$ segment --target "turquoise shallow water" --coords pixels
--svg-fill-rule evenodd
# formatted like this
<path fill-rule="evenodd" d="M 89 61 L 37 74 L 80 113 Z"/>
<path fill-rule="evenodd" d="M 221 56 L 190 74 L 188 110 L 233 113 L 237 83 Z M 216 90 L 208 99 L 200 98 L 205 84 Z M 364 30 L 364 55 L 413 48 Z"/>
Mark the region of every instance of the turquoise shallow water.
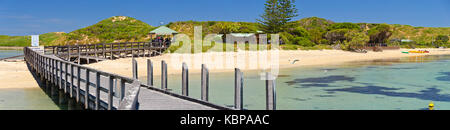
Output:
<path fill-rule="evenodd" d="M 60 110 L 60 108 L 52 101 L 41 88 L 26 88 L 24 89 L 0 89 L 0 110 Z"/>
<path fill-rule="evenodd" d="M 426 109 L 430 101 L 435 102 L 435 109 L 450 109 L 450 55 L 445 56 L 426 56 L 395 59 L 367 61 L 363 62 L 354 62 L 340 65 L 326 66 L 303 67 L 282 69 L 276 83 L 277 91 L 277 109 L 288 110 L 358 110 L 411 110 Z M 217 104 L 229 106 L 233 106 L 234 86 L 234 73 L 210 73 L 210 101 Z M 244 105 L 245 109 L 265 109 L 265 82 L 260 80 L 258 72 L 254 71 L 246 71 L 244 81 Z M 189 93 L 191 97 L 200 98 L 200 74 L 190 74 L 190 88 Z M 177 93 L 181 93 L 181 75 L 169 75 L 169 79 L 168 88 Z M 155 76 L 155 84 L 160 87 L 160 76 Z M 146 81 L 144 76 L 141 80 Z"/>
<path fill-rule="evenodd" d="M 14 56 L 23 55 L 23 51 L 21 50 L 0 50 L 0 58 L 5 58 Z"/>

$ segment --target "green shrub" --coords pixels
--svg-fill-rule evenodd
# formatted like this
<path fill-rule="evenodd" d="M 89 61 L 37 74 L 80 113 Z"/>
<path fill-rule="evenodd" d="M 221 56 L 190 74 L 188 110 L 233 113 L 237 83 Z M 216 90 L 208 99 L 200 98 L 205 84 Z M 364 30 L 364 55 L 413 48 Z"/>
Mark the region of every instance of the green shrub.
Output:
<path fill-rule="evenodd" d="M 320 42 L 320 44 L 329 45 L 331 43 L 329 41 L 325 39 L 321 39 Z"/>
<path fill-rule="evenodd" d="M 307 30 L 302 27 L 298 26 L 300 27 L 297 27 L 293 30 L 288 33 L 290 33 L 294 36 L 299 37 L 304 37 L 309 39 L 311 36 Z"/>
<path fill-rule="evenodd" d="M 286 43 L 287 44 L 293 44 L 292 40 L 294 39 L 294 36 L 293 36 L 287 32 L 281 32 L 280 35 L 280 39 Z"/>
<path fill-rule="evenodd" d="M 354 50 L 359 50 L 363 48 L 366 43 L 370 40 L 369 35 L 368 37 L 365 33 L 352 31 L 344 35 L 350 40 L 348 40 L 344 41 L 342 45 L 342 49 L 345 50 L 353 51 Z"/>
<path fill-rule="evenodd" d="M 310 40 L 308 38 L 302 37 L 297 37 L 293 39 L 294 43 L 297 45 L 303 46 L 306 47 L 311 47 L 315 45 L 315 43 L 314 43 Z"/>
<path fill-rule="evenodd" d="M 298 45 L 288 44 L 284 44 L 286 45 L 281 45 L 281 48 L 284 50 L 298 50 L 299 46 Z"/>

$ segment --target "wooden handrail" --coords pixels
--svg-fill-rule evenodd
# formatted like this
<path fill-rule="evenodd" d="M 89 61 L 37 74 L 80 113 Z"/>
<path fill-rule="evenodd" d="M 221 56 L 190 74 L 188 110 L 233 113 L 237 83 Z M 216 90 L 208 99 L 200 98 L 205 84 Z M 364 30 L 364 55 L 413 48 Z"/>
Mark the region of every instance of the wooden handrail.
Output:
<path fill-rule="evenodd" d="M 109 94 L 108 101 L 101 101 L 102 103 L 98 102 L 96 108 L 102 109 L 106 109 L 110 110 L 115 109 L 133 110 L 137 109 L 137 95 L 139 91 L 140 84 L 138 80 L 115 74 L 106 72 L 92 68 L 80 65 L 60 59 L 51 55 L 40 54 L 26 46 L 24 49 L 25 60 L 40 77 L 46 80 L 51 81 L 56 83 L 56 80 L 51 80 L 52 77 L 57 77 L 54 79 L 62 79 L 64 72 L 64 90 L 69 82 L 71 80 L 71 85 L 69 88 L 72 90 L 66 92 L 72 92 L 75 86 L 72 79 L 70 80 L 67 78 L 69 74 L 71 79 L 75 78 L 72 68 L 70 72 L 67 68 L 67 66 L 78 68 L 76 70 L 86 70 L 86 72 L 93 72 L 101 76 L 105 76 L 111 79 L 118 79 L 125 83 L 131 84 L 127 90 L 124 96 L 125 98 L 121 99 L 119 105 L 114 107 L 113 99 L 112 98 L 115 94 L 113 90 L 111 90 L 111 82 L 107 82 L 107 84 L 103 84 L 99 82 L 100 80 L 97 81 L 96 85 L 102 87 L 98 87 L 98 91 L 102 91 Z M 91 100 L 89 98 L 90 94 L 88 89 L 84 94 L 87 100 L 83 102 Z M 87 82 L 87 88 L 89 88 L 91 83 L 88 79 Z M 100 99 L 99 94 L 94 96 L 94 99 Z M 60 72 L 62 74 L 55 73 L 55 70 Z M 76 86 L 77 90 L 82 86 Z M 80 91 L 75 91 L 78 93 L 75 95 L 79 95 Z M 77 71 L 77 73 L 81 73 L 81 71 Z M 108 86 L 108 89 L 103 87 Z M 76 80 L 83 80 L 82 78 Z M 64 63 L 64 67 L 62 66 Z M 84 81 L 86 82 L 86 78 Z M 53 68 L 56 70 L 51 69 Z"/>

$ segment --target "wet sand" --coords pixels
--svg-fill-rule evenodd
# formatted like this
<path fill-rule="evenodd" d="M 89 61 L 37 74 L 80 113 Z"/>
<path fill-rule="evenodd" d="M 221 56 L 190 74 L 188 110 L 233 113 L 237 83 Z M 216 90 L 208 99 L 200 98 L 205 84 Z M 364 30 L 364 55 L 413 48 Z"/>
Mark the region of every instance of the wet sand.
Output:
<path fill-rule="evenodd" d="M 24 61 L 16 62 L 12 62 L 0 61 L 0 89 L 11 88 L 39 88 L 39 86 L 37 82 L 29 71 L 25 62 Z"/>

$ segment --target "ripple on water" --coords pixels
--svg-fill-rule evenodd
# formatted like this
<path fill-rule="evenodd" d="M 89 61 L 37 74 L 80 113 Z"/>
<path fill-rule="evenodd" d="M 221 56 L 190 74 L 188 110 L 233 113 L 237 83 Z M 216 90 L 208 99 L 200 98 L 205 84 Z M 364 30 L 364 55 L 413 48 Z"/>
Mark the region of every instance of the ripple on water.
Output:
<path fill-rule="evenodd" d="M 303 83 L 316 84 L 321 84 L 334 83 L 338 81 L 347 81 L 352 82 L 356 79 L 353 77 L 351 77 L 343 75 L 334 75 L 332 76 L 320 77 L 316 78 L 312 78 L 294 79 L 295 80 L 284 82 L 287 83 L 289 85 L 299 84 Z"/>
<path fill-rule="evenodd" d="M 436 76 L 436 80 L 443 81 L 450 81 L 450 72 L 440 72 L 439 75 L 441 76 L 437 77 Z"/>
<path fill-rule="evenodd" d="M 402 88 L 392 88 L 379 86 L 369 85 L 370 86 L 359 87 L 361 86 L 356 86 L 348 88 L 334 89 L 328 89 L 324 91 L 339 92 L 347 92 L 363 94 L 372 94 L 388 96 L 392 97 L 396 97 L 413 98 L 425 100 L 439 101 L 450 102 L 450 95 L 448 94 L 440 94 L 438 93 L 442 91 L 441 90 L 434 87 L 426 88 L 426 90 L 422 90 L 418 93 L 402 92 L 394 92 L 391 90 L 399 90 Z"/>

